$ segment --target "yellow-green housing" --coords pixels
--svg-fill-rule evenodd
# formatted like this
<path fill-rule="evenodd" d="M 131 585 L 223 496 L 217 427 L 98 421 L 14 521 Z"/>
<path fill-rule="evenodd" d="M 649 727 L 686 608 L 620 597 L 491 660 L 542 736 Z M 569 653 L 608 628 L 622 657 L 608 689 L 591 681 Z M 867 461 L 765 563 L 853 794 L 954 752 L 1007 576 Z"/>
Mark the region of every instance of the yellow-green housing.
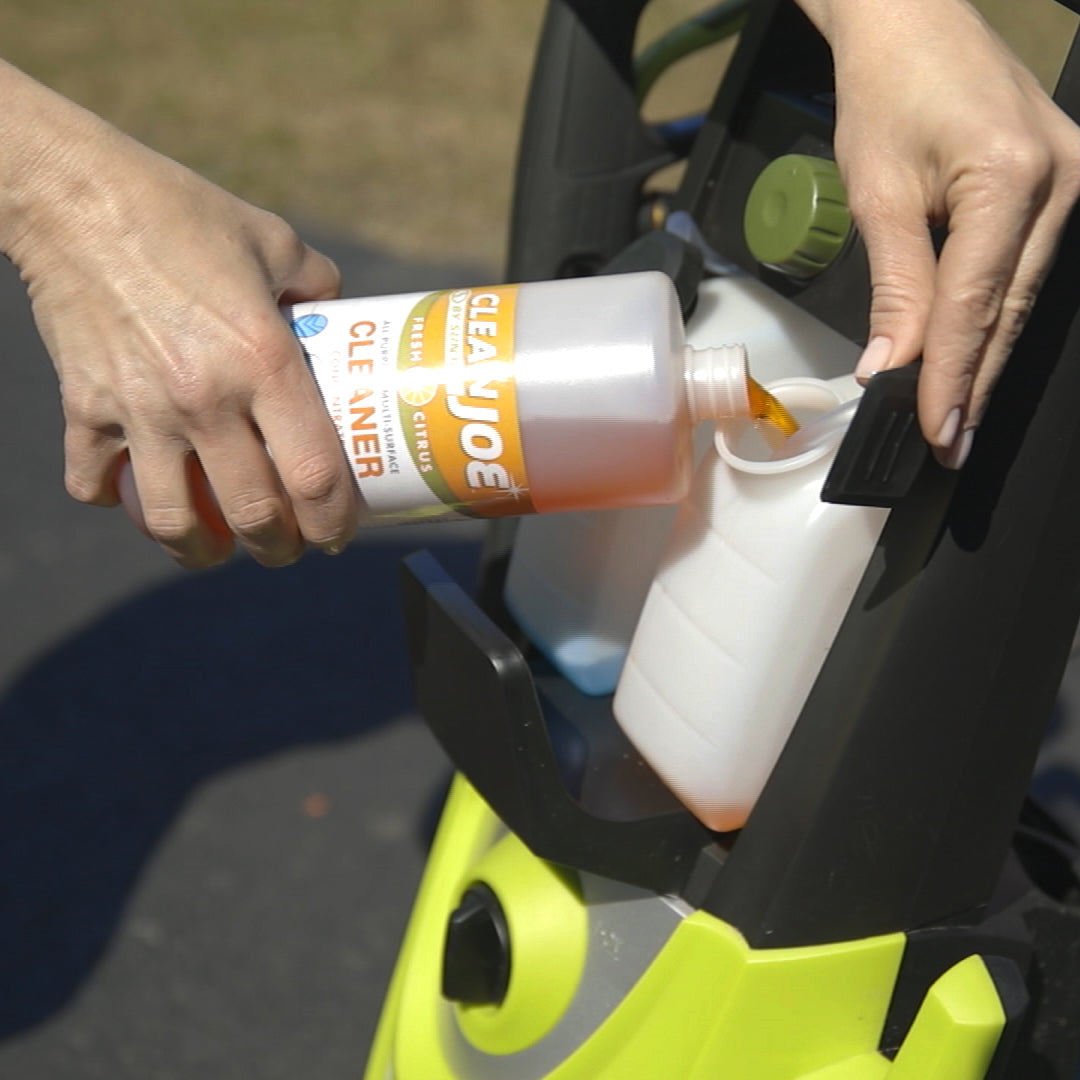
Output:
<path fill-rule="evenodd" d="M 895 1061 L 889 1062 L 877 1049 L 904 950 L 904 934 L 806 948 L 752 950 L 734 928 L 699 910 L 683 918 L 646 972 L 596 1029 L 546 1076 L 554 1080 L 957 1080 L 984 1078 L 1004 1024 L 1004 1012 L 990 976 L 980 958 L 973 955 L 946 973 L 931 989 Z M 471 1080 L 448 1060 L 447 1025 L 456 1024 L 470 1045 L 504 1065 L 507 1080 L 515 1080 L 514 1055 L 545 1038 L 574 998 L 585 962 L 588 916 L 572 877 L 533 857 L 499 822 L 467 782 L 458 776 L 451 791 L 385 1005 L 364 1080 Z M 501 898 L 514 947 L 509 990 L 500 1006 L 452 1006 L 440 997 L 443 938 L 448 917 L 467 886 L 484 879 Z"/>

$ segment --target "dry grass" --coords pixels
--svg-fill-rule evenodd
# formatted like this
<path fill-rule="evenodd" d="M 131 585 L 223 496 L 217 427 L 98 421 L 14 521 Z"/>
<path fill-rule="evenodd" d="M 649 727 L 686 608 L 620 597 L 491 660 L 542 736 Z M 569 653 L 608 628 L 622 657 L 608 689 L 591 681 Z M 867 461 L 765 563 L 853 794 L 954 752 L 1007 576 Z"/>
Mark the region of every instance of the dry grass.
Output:
<path fill-rule="evenodd" d="M 1078 22 L 1077 16 L 1052 0 L 975 0 L 975 5 L 1048 89 L 1052 89 L 1059 74 Z"/>
<path fill-rule="evenodd" d="M 468 0 L 415 4 L 368 0 L 145 0 L 137 4 L 99 0 L 9 0 L 0 11 L 0 35 L 11 60 L 146 142 L 254 201 L 302 220 L 331 226 L 408 254 L 461 255 L 494 261 L 500 251 L 515 136 L 527 74 L 523 69 L 541 16 L 539 2 Z"/>
<path fill-rule="evenodd" d="M 497 267 L 502 261 L 518 127 L 543 6 L 541 0 L 191 0 L 7 0 L 0 8 L 0 52 L 16 64 L 140 138 L 246 197 L 299 221 L 321 225 L 404 255 L 460 259 Z M 981 0 L 983 6 L 1045 78 L 1052 78 L 1074 19 L 1047 0 Z M 674 111 L 693 99 L 705 103 L 724 60 L 722 51 L 703 55 L 658 88 L 659 111 Z M 688 0 L 658 0 L 648 15 L 647 34 L 704 4 Z"/>

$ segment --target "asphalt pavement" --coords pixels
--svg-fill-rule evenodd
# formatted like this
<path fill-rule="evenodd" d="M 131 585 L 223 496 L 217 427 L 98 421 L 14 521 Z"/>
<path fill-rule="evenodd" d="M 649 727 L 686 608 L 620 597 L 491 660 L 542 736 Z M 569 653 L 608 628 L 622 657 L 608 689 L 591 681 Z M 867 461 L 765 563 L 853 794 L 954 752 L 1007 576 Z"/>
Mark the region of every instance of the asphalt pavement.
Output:
<path fill-rule="evenodd" d="M 286 570 L 267 571 L 242 556 L 209 573 L 185 574 L 131 527 L 122 512 L 82 506 L 67 498 L 62 485 L 62 427 L 55 377 L 35 331 L 22 285 L 5 263 L 0 274 L 4 391 L 0 396 L 0 429 L 7 466 L 0 474 L 0 1070 L 0 1080 L 356 1080 L 360 1075 L 449 771 L 444 758 L 414 712 L 397 592 L 397 563 L 409 551 L 426 546 L 468 585 L 474 573 L 479 533 L 472 525 L 370 532 L 336 559 L 314 552 Z M 359 295 L 476 283 L 486 276 L 474 266 L 412 266 L 352 246 L 316 238 L 342 267 L 346 294 Z"/>
<path fill-rule="evenodd" d="M 474 526 L 369 532 L 337 559 L 312 553 L 292 568 L 267 572 L 243 557 L 210 572 L 185 575 L 131 528 L 122 512 L 78 506 L 62 492 L 61 419 L 55 382 L 16 275 L 5 265 L 0 273 L 4 391 L 0 396 L 0 430 L 6 466 L 0 474 L 0 1055 L 0 1080 L 358 1080 L 449 773 L 443 756 L 413 711 L 396 583 L 397 563 L 406 552 L 426 546 L 467 585 L 475 572 L 479 534 Z M 1072 670 L 1052 725 L 1039 777 L 1040 791 L 1057 814 L 1080 830 L 1080 671 Z M 425 267 L 401 263 L 348 245 L 322 241 L 343 267 L 347 294 L 436 288 L 484 278 L 474 266 Z"/>

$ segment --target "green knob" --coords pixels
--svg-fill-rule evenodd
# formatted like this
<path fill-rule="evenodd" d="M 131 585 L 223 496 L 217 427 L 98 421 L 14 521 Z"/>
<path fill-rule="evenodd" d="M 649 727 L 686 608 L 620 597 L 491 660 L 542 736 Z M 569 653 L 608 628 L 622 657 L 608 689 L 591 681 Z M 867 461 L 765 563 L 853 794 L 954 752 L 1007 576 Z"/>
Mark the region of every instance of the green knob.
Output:
<path fill-rule="evenodd" d="M 803 154 L 789 154 L 776 159 L 763 169 L 752 187 L 745 206 L 744 233 L 750 252 L 761 264 L 798 279 L 809 279 L 828 267 L 840 253 L 850 232 L 852 221 L 839 171 L 833 161 Z"/>

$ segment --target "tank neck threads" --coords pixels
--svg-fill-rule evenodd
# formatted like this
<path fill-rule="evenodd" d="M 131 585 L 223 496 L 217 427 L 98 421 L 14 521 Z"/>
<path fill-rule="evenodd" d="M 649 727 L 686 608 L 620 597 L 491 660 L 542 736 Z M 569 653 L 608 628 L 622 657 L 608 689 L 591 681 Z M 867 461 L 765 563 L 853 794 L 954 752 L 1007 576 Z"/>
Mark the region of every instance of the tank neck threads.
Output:
<path fill-rule="evenodd" d="M 744 345 L 729 345 L 716 347 L 700 348 L 685 346 L 685 374 L 688 406 L 691 419 L 695 424 L 705 420 L 716 420 L 749 415 L 751 408 L 748 393 L 748 366 L 747 351 Z"/>

